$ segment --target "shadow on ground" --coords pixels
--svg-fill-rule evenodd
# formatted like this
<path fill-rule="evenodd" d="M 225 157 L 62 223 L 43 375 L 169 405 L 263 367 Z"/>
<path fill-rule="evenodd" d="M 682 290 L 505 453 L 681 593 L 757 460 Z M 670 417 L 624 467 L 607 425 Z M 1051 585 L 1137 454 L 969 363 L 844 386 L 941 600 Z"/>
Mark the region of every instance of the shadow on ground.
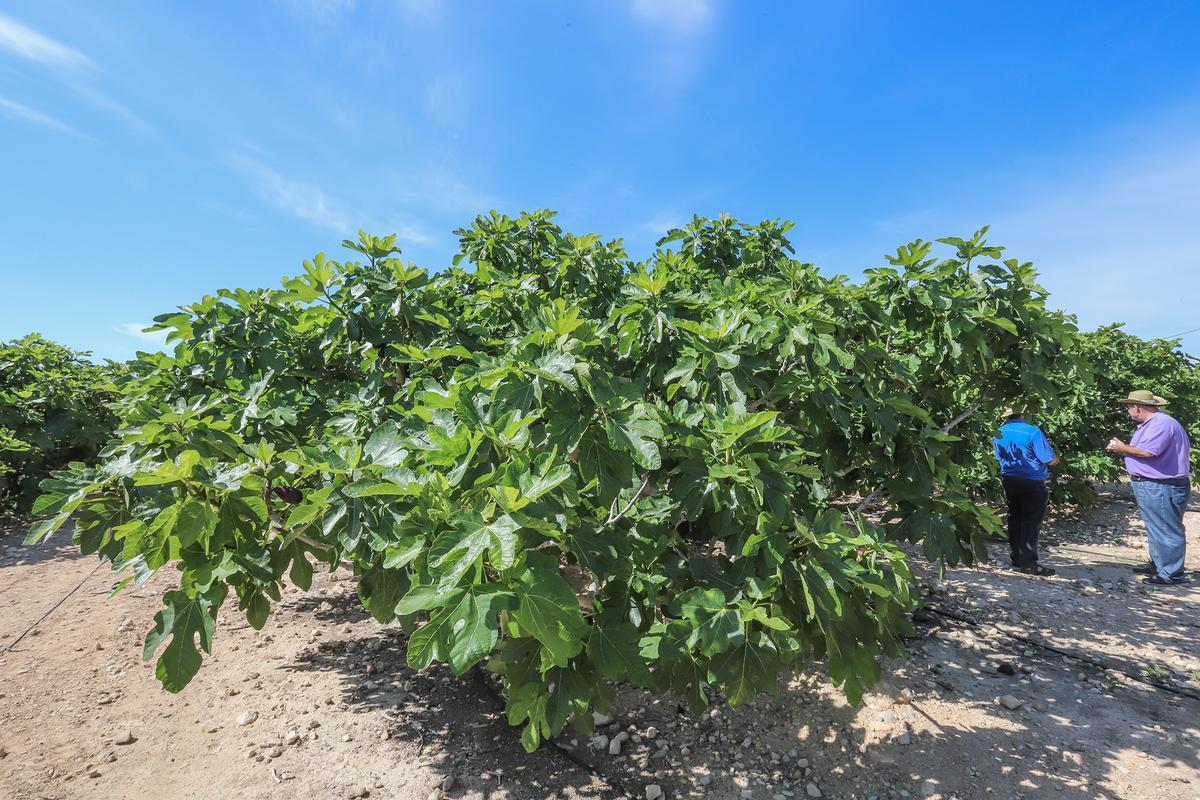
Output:
<path fill-rule="evenodd" d="M 47 562 L 62 561 L 80 557 L 78 549 L 72 542 L 73 521 L 66 523 L 48 541 L 35 546 L 26 546 L 22 543 L 29 531 L 30 522 L 22 518 L 9 516 L 0 521 L 0 566 L 36 566 Z"/>
<path fill-rule="evenodd" d="M 369 618 L 352 593 L 325 598 L 306 596 L 295 599 L 294 607 L 299 613 L 311 615 L 339 633 L 304 650 L 289 669 L 298 673 L 317 671 L 339 673 L 342 679 L 341 702 L 350 713 L 378 712 L 386 719 L 389 738 L 410 757 L 454 779 L 448 797 L 476 794 L 499 798 L 595 798 L 599 800 L 622 797 L 624 793 L 602 787 L 588 790 L 597 783 L 587 771 L 551 746 L 526 754 L 519 741 L 519 730 L 506 724 L 502 706 L 484 675 L 471 672 L 459 677 L 440 665 L 419 672 L 408 669 L 405 659 L 406 636 L 396 627 L 382 628 L 375 636 L 361 637 L 341 630 Z"/>
<path fill-rule="evenodd" d="M 405 636 L 391 627 L 367 639 L 332 638 L 301 653 L 291 670 L 337 672 L 342 678 L 341 702 L 352 712 L 376 711 L 388 718 L 391 738 L 455 782 L 448 796 L 543 798 L 645 796 L 645 785 L 658 782 L 669 797 L 741 798 L 748 788 L 754 798 L 807 797 L 810 782 L 827 797 L 901 797 L 901 791 L 945 797 L 1059 797 L 1071 800 L 1128 798 L 1115 788 L 1134 753 L 1154 759 L 1159 769 L 1195 776 L 1200 767 L 1197 747 L 1165 737 L 1194 723 L 1200 704 L 1142 686 L 1103 690 L 1076 681 L 1078 666 L 1042 652 L 1016 657 L 1028 671 L 1010 677 L 979 665 L 987 655 L 1012 655 L 1005 639 L 973 650 L 945 638 L 947 622 L 923 626 L 911 661 L 897 666 L 860 708 L 851 707 L 815 672 L 795 678 L 776 695 L 732 710 L 721 701 L 702 714 L 691 715 L 674 698 L 658 698 L 629 686 L 621 688 L 613 723 L 596 731 L 610 736 L 624 729 L 631 737 L 617 757 L 568 730 L 554 746 L 526 755 L 486 679 L 471 673 L 457 678 L 443 667 L 414 672 L 404 664 Z M 306 597 L 296 607 L 331 625 L 350 624 L 365 616 L 352 594 L 325 599 Z M 609 784 L 588 795 L 578 792 L 591 778 L 575 760 L 587 764 Z M 1000 694 L 1020 698 L 1021 708 L 1010 710 L 994 704 Z M 1085 636 L 1086 620 L 1062 619 Z"/>

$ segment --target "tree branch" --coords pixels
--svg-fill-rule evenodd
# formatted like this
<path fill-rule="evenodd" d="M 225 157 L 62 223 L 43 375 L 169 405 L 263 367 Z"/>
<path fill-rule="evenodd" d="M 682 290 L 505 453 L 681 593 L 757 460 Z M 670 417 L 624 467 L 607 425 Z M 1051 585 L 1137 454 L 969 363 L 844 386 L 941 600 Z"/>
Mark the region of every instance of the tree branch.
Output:
<path fill-rule="evenodd" d="M 332 297 L 324 286 L 322 286 L 322 294 L 326 300 L 330 305 L 341 313 L 343 317 L 349 319 L 351 315 L 350 315 L 349 311 L 336 301 Z"/>
<path fill-rule="evenodd" d="M 647 493 L 651 477 L 650 473 L 646 473 L 641 486 L 625 507 L 618 513 L 616 513 L 616 500 L 604 525 L 609 526 L 614 524 L 625 516 L 639 500 L 643 498 Z"/>
<path fill-rule="evenodd" d="M 977 411 L 983 403 L 984 394 L 983 393 L 965 410 L 937 431 L 942 435 L 947 434 Z M 855 513 L 861 513 L 879 496 L 885 491 L 884 486 L 880 486 L 875 489 L 854 509 Z"/>
<path fill-rule="evenodd" d="M 949 423 L 939 430 L 939 434 L 947 434 L 956 427 L 976 412 L 981 406 L 983 402 L 983 395 L 981 394 L 966 410 Z"/>

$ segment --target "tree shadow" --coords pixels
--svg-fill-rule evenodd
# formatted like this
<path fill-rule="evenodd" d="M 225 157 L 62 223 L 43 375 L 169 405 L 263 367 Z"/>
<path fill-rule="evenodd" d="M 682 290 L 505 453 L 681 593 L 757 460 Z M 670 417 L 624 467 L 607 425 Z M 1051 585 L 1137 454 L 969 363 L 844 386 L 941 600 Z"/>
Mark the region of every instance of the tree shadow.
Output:
<path fill-rule="evenodd" d="M 288 670 L 334 672 L 341 676 L 340 705 L 348 712 L 377 711 L 388 719 L 388 734 L 405 756 L 455 779 L 449 797 L 644 797 L 646 784 L 659 783 L 667 797 L 752 798 L 807 798 L 810 782 L 827 797 L 900 797 L 900 792 L 962 798 L 1011 796 L 1115 799 L 1125 796 L 1112 787 L 1135 753 L 1152 753 L 1161 767 L 1195 778 L 1200 765 L 1195 739 L 1165 739 L 1164 730 L 1200 737 L 1195 725 L 1200 702 L 1173 696 L 1143 685 L 1100 686 L 1095 668 L 1084 682 L 1077 681 L 1078 664 L 1039 649 L 1022 656 L 1020 646 L 951 621 L 925 616 L 908 661 L 886 665 L 885 678 L 859 707 L 851 707 L 816 668 L 783 683 L 779 692 L 732 710 L 718 697 L 707 711 L 692 715 L 674 696 L 658 696 L 628 685 L 620 686 L 613 721 L 597 728 L 595 740 L 568 730 L 556 742 L 528 755 L 519 744 L 519 729 L 508 725 L 488 681 L 475 675 L 454 676 L 443 666 L 414 672 L 405 664 L 405 634 L 393 626 L 365 638 L 329 637 L 301 653 Z M 316 601 L 315 615 L 334 622 L 352 619 L 353 594 Z M 1021 667 L 1008 676 L 988 666 L 998 659 L 1016 661 Z M 623 731 L 629 736 L 616 756 L 608 753 L 610 738 Z M 1002 694 L 1018 698 L 1021 707 L 1011 710 L 994 702 Z"/>
<path fill-rule="evenodd" d="M 1200 685 L 1193 673 L 1200 664 L 1199 619 L 1186 609 L 1200 606 L 1200 580 L 1179 586 L 1157 587 L 1146 584 L 1130 568 L 1146 562 L 1144 533 L 1129 538 L 1126 534 L 1138 516 L 1135 506 L 1109 502 L 1104 509 L 1089 511 L 1081 521 L 1060 520 L 1053 526 L 1043 562 L 1059 572 L 1049 579 L 1026 576 L 996 565 L 1004 561 L 1008 545 L 993 544 L 993 563 L 949 571 L 935 599 L 938 604 L 973 621 L 991 625 L 1011 636 L 1019 636 L 1065 650 L 1134 676 L 1163 668 L 1173 671 L 1177 687 L 1200 697 Z M 1195 578 L 1200 559 L 1200 532 L 1193 526 L 1189 533 L 1189 566 Z M 910 560 L 916 572 L 932 569 L 917 556 Z M 1112 534 L 1100 543 L 1092 533 L 1098 527 Z M 1128 486 L 1109 487 L 1110 492 L 1128 492 Z"/>
<path fill-rule="evenodd" d="M 545 746 L 531 754 L 525 752 L 519 741 L 519 729 L 507 724 L 502 706 L 485 679 L 472 672 L 456 677 L 446 666 L 436 665 L 424 670 L 412 670 L 406 665 L 406 636 L 397 626 L 387 626 L 366 637 L 360 629 L 349 635 L 340 629 L 303 650 L 284 670 L 297 673 L 337 673 L 341 678 L 339 708 L 349 713 L 377 712 L 385 718 L 388 740 L 397 750 L 397 756 L 430 768 L 454 781 L 446 797 L 479 796 L 490 798 L 593 798 L 600 800 L 624 797 L 624 793 L 607 785 L 552 746 Z M 367 615 L 352 593 L 323 598 L 307 596 L 294 599 L 296 610 L 332 624 L 361 622 Z"/>
<path fill-rule="evenodd" d="M 1093 665 L 1040 648 L 1029 646 L 954 620 L 940 619 L 922 629 L 926 636 L 910 648 L 911 660 L 897 671 L 906 672 L 918 688 L 913 707 L 955 696 L 988 717 L 987 725 L 938 721 L 934 740 L 943 751 L 974 755 L 960 765 L 960 771 L 982 766 L 988 754 L 1001 768 L 971 776 L 953 775 L 938 785 L 971 797 L 983 786 L 1007 786 L 1010 791 L 1035 793 L 1028 796 L 1117 798 L 1129 796 L 1112 788 L 1135 760 L 1150 757 L 1157 761 L 1147 772 L 1174 770 L 1182 774 L 1164 779 L 1195 781 L 1200 765 L 1200 752 L 1194 744 L 1200 732 L 1195 723 L 1200 700 L 1170 694 L 1149 685 L 1123 679 Z M 1013 709 L 997 704 L 998 698 L 1016 699 L 1021 705 Z M 1011 676 L 997 669 L 1001 664 L 1016 671 Z"/>
<path fill-rule="evenodd" d="M 23 542 L 33 522 L 23 517 L 7 516 L 0 523 L 0 567 L 35 566 L 50 562 L 65 562 L 82 558 L 77 547 L 72 543 L 73 521 L 68 521 L 46 541 L 41 542 L 35 546 L 25 546 Z"/>
<path fill-rule="evenodd" d="M 1145 531 L 1133 495 L 1131 482 L 1126 481 L 1115 483 L 1095 483 L 1096 502 L 1090 506 L 1052 509 L 1048 513 L 1043 537 L 1046 544 L 1052 545 L 1061 542 L 1072 542 L 1111 547 L 1145 548 Z M 1186 513 L 1200 513 L 1200 491 L 1193 490 L 1186 509 Z"/>

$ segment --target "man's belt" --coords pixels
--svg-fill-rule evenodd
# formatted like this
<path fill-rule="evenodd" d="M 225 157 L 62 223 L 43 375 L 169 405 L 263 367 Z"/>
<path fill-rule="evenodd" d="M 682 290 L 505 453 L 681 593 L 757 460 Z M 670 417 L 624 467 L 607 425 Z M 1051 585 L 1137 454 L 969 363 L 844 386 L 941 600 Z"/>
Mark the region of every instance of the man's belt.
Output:
<path fill-rule="evenodd" d="M 1180 488 L 1188 488 L 1190 485 L 1190 476 L 1183 476 L 1167 478 L 1154 478 L 1137 475 L 1131 475 L 1131 480 L 1139 482 L 1150 482 L 1162 484 Z"/>

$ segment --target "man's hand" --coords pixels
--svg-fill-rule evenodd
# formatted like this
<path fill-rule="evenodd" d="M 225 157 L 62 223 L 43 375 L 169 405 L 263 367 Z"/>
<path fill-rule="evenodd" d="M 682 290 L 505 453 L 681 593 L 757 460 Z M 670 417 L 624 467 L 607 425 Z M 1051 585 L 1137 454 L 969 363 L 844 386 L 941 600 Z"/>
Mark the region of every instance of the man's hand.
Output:
<path fill-rule="evenodd" d="M 1106 447 L 1107 452 L 1116 453 L 1142 459 L 1154 458 L 1157 454 L 1138 447 L 1126 444 L 1114 436 L 1109 442 Z"/>

